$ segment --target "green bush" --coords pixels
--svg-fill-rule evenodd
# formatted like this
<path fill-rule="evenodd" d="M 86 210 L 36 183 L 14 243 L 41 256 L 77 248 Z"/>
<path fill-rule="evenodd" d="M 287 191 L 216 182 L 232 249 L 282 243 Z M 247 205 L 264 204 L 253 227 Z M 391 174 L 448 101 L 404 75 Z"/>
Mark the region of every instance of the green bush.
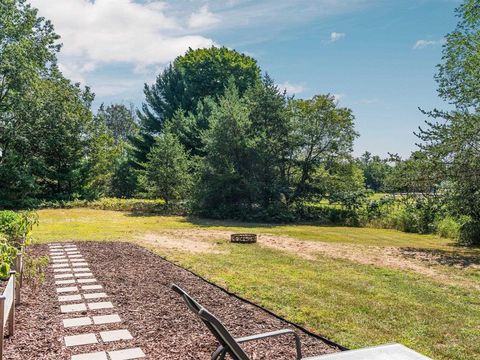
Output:
<path fill-rule="evenodd" d="M 464 223 L 461 227 L 459 237 L 459 244 L 467 246 L 480 245 L 480 223 L 478 222 L 471 221 Z"/>
<path fill-rule="evenodd" d="M 466 221 L 465 219 L 458 219 L 448 215 L 440 219 L 438 219 L 435 224 L 435 228 L 436 228 L 435 232 L 441 237 L 455 239 L 459 239 L 460 233 L 462 226 Z"/>
<path fill-rule="evenodd" d="M 18 248 L 26 241 L 28 241 L 30 233 L 34 225 L 38 224 L 38 215 L 34 212 L 27 211 L 17 212 L 7 210 L 5 211 L 0 211 L 0 233 L 4 234 L 7 241 Z"/>
<path fill-rule="evenodd" d="M 17 255 L 17 249 L 8 242 L 6 238 L 0 235 L 0 279 L 4 279 L 8 278 L 11 269 L 14 263 L 14 261 Z"/>

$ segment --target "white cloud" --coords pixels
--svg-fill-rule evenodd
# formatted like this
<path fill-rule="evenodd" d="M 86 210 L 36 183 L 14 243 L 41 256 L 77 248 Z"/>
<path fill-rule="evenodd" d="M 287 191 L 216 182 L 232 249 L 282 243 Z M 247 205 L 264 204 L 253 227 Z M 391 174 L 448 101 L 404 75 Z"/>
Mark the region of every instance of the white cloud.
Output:
<path fill-rule="evenodd" d="M 444 39 L 436 40 L 429 40 L 419 39 L 421 40 L 417 40 L 413 46 L 413 49 L 417 50 L 419 49 L 423 49 L 429 47 L 436 46 L 444 43 L 445 41 Z"/>
<path fill-rule="evenodd" d="M 332 95 L 334 99 L 337 103 L 341 101 L 341 100 L 345 98 L 345 94 L 332 94 Z"/>
<path fill-rule="evenodd" d="M 206 28 L 211 26 L 220 22 L 220 18 L 216 15 L 212 13 L 208 10 L 208 5 L 203 5 L 199 10 L 199 11 L 192 14 L 191 15 L 188 21 L 189 28 Z"/>
<path fill-rule="evenodd" d="M 298 84 L 292 84 L 288 81 L 281 84 L 278 84 L 278 88 L 283 91 L 284 90 L 286 91 L 288 95 L 293 95 L 301 93 L 305 91 L 306 89 L 304 85 Z"/>
<path fill-rule="evenodd" d="M 80 79 L 84 73 L 91 71 L 100 65 L 115 63 L 129 64 L 139 68 L 154 65 L 165 64 L 184 52 L 189 48 L 208 47 L 214 45 L 214 41 L 208 38 L 188 32 L 175 17 L 167 15 L 165 3 L 157 2 L 138 3 L 133 0 L 97 0 L 93 2 L 89 0 L 31 0 L 32 5 L 39 8 L 40 14 L 51 20 L 55 26 L 55 30 L 62 38 L 63 46 L 60 59 L 64 70 L 71 73 L 73 77 Z"/>
<path fill-rule="evenodd" d="M 331 32 L 330 37 L 330 41 L 331 43 L 336 42 L 346 37 L 346 33 L 335 32 Z"/>

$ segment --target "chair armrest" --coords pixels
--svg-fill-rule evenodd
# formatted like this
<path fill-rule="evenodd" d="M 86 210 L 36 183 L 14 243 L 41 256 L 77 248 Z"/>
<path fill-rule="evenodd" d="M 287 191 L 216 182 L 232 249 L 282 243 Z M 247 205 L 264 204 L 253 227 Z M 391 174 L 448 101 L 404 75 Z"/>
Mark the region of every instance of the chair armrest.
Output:
<path fill-rule="evenodd" d="M 293 335 L 295 339 L 296 351 L 297 355 L 296 356 L 297 360 L 301 360 L 302 356 L 300 339 L 297 333 L 290 329 L 283 329 L 281 330 L 253 335 L 234 339 L 238 343 L 242 343 L 252 341 L 259 340 L 267 338 L 274 337 L 291 334 Z M 225 349 L 220 345 L 214 353 L 217 357 Z M 214 359 L 213 355 L 211 359 Z"/>

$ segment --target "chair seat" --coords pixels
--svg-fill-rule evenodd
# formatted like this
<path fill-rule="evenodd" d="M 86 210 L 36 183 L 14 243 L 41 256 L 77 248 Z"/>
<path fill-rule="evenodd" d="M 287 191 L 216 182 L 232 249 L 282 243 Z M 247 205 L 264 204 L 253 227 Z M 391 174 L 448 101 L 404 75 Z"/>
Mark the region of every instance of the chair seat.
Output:
<path fill-rule="evenodd" d="M 355 350 L 344 351 L 337 353 L 305 358 L 301 360 L 431 360 L 431 359 L 412 350 L 400 344 L 386 344 L 388 345 L 383 345 Z"/>

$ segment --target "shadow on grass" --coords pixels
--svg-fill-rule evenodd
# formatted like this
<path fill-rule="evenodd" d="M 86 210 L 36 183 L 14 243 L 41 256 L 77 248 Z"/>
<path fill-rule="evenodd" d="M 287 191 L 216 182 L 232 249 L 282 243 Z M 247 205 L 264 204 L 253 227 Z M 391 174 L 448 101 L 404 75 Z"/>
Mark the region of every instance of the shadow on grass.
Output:
<path fill-rule="evenodd" d="M 437 250 L 408 248 L 400 248 L 403 257 L 424 261 L 433 264 L 449 266 L 460 268 L 466 268 L 472 266 L 480 266 L 480 248 L 469 248 L 463 247 L 463 252 L 457 252 L 441 250 Z"/>
<path fill-rule="evenodd" d="M 331 224 L 320 222 L 300 222 L 278 223 L 257 222 L 226 219 L 219 220 L 219 219 L 200 218 L 200 217 L 178 214 L 169 214 L 154 212 L 146 212 L 135 211 L 126 213 L 126 216 L 133 217 L 145 217 L 168 216 L 177 216 L 182 218 L 177 221 L 187 223 L 201 227 L 231 227 L 254 228 L 264 228 L 266 229 L 292 225 L 291 226 L 299 225 L 325 227 L 356 227 L 342 224 Z"/>

